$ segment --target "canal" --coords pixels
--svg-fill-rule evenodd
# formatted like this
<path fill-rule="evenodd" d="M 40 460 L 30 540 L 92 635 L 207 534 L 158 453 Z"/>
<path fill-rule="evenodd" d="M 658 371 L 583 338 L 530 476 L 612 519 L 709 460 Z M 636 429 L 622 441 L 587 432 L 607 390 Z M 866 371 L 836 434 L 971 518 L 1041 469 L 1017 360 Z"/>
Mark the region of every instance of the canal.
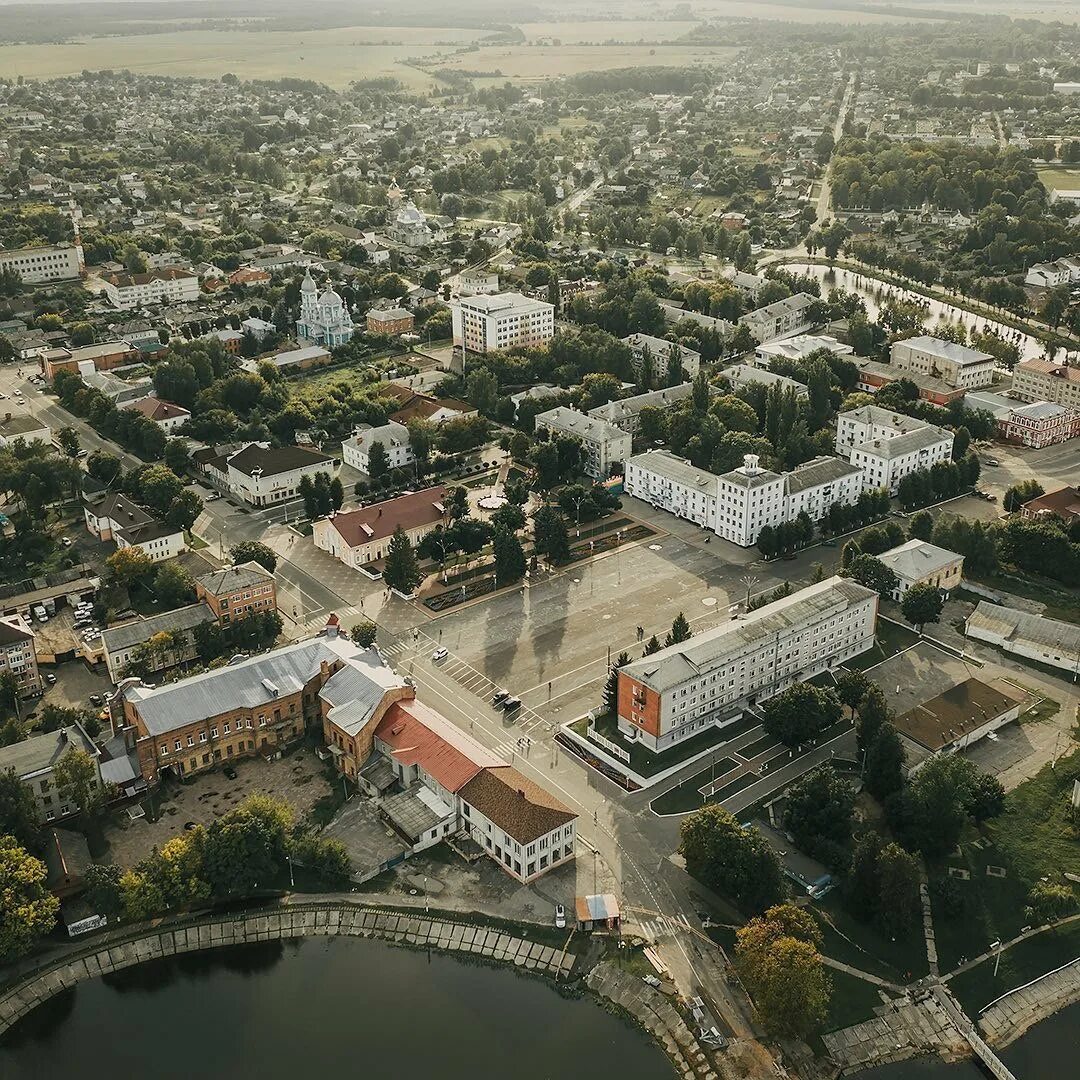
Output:
<path fill-rule="evenodd" d="M 674 1072 L 665 1055 L 643 1032 L 607 1012 L 592 998 L 566 999 L 544 982 L 509 969 L 484 966 L 443 954 L 404 950 L 380 942 L 342 937 L 282 941 L 195 953 L 149 963 L 82 984 L 50 1000 L 0 1037 L 0 1075 L 6 1080 L 46 1080 L 86 1072 L 92 1077 L 223 1078 L 257 1075 L 264 1080 L 355 1074 L 469 1080 L 487 1076 L 511 1076 L 516 1080 L 536 1080 L 608 1074 L 623 1080 L 670 1080 Z"/>

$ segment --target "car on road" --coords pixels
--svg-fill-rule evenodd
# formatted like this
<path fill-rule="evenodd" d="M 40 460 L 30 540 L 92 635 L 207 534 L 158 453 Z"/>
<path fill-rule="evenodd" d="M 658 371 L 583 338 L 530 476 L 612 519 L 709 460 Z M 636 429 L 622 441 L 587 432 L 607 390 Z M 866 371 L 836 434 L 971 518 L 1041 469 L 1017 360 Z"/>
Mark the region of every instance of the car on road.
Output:
<path fill-rule="evenodd" d="M 44 676 L 45 681 L 50 685 L 54 685 L 57 680 L 57 676 L 52 673 L 46 673 Z"/>
<path fill-rule="evenodd" d="M 990 467 L 997 467 L 1001 464 L 997 459 L 988 457 L 983 459 L 983 464 Z"/>
<path fill-rule="evenodd" d="M 495 706 L 501 705 L 509 695 L 507 691 L 503 690 L 499 690 L 492 696 L 492 705 Z"/>
<path fill-rule="evenodd" d="M 211 491 L 204 497 L 204 502 L 213 501 L 217 500 L 221 498 L 221 494 L 215 491 Z"/>
<path fill-rule="evenodd" d="M 230 765 L 226 765 L 223 771 L 226 778 L 232 780 L 236 779 L 238 774 L 234 767 Z"/>
<path fill-rule="evenodd" d="M 64 547 L 70 547 L 73 543 L 70 537 L 62 536 L 60 542 Z"/>
<path fill-rule="evenodd" d="M 514 697 L 508 697 L 503 701 L 502 706 L 505 712 L 513 712 L 520 708 L 522 704 L 520 698 Z"/>
<path fill-rule="evenodd" d="M 448 654 L 448 650 L 444 647 L 440 647 L 436 648 L 431 655 L 431 660 L 434 662 L 438 662 L 447 658 Z"/>
<path fill-rule="evenodd" d="M 88 700 L 90 704 L 96 707 L 100 707 L 104 701 L 102 695 L 95 693 L 88 696 Z"/>
<path fill-rule="evenodd" d="M 557 904 L 555 910 L 555 926 L 560 929 L 565 928 L 566 926 L 566 913 L 564 905 L 560 904 Z"/>

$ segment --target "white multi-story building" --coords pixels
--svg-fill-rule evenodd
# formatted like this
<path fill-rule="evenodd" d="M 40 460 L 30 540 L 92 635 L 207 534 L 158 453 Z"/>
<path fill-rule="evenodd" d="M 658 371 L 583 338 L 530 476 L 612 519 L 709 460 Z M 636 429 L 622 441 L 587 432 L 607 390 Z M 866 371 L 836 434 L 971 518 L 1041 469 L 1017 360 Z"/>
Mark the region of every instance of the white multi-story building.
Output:
<path fill-rule="evenodd" d="M 990 354 L 951 342 L 925 335 L 893 342 L 890 354 L 891 364 L 900 371 L 908 371 L 939 378 L 954 388 L 970 390 L 992 385 L 995 360 Z"/>
<path fill-rule="evenodd" d="M 1025 285 L 1040 288 L 1051 289 L 1080 282 L 1080 259 L 1074 258 L 1063 258 L 1052 262 L 1035 264 L 1028 269 L 1025 279 Z"/>
<path fill-rule="evenodd" d="M 90 786 L 97 787 L 101 785 L 100 762 L 101 753 L 79 723 L 74 723 L 51 732 L 36 735 L 22 741 L 0 749 L 0 773 L 11 771 L 33 795 L 40 822 L 45 823 L 61 820 L 78 812 L 80 808 L 57 789 L 53 772 L 55 765 L 73 748 L 87 753 L 93 763 L 95 773 Z"/>
<path fill-rule="evenodd" d="M 873 405 L 869 405 L 839 414 L 837 421 L 837 430 L 835 445 L 837 453 L 846 456 L 853 447 L 877 440 L 891 438 L 926 426 L 925 421 Z"/>
<path fill-rule="evenodd" d="M 17 614 L 0 617 L 0 672 L 9 671 L 15 679 L 16 691 L 20 697 L 36 696 L 42 689 L 37 663 L 35 636 L 29 624 L 22 615 Z"/>
<path fill-rule="evenodd" d="M 176 267 L 139 273 L 125 273 L 113 274 L 103 279 L 105 295 L 113 306 L 123 311 L 146 305 L 171 304 L 198 301 L 200 293 L 198 275 Z"/>
<path fill-rule="evenodd" d="M 1073 367 L 1038 359 L 1022 361 L 1014 368 L 1012 385 L 1008 392 L 1012 396 L 1026 402 L 1044 401 L 1074 409 L 1080 409 L 1080 367 Z"/>
<path fill-rule="evenodd" d="M 538 347 L 550 341 L 554 334 L 554 305 L 514 292 L 459 297 L 452 305 L 453 344 L 467 352 L 484 353 L 518 347 Z"/>
<path fill-rule="evenodd" d="M 9 269 L 17 272 L 23 284 L 34 285 L 79 278 L 84 268 L 82 245 L 77 242 L 69 245 L 46 246 L 9 250 L 0 250 L 0 269 Z"/>
<path fill-rule="evenodd" d="M 863 470 L 867 488 L 887 488 L 891 494 L 896 494 L 900 481 L 909 474 L 929 469 L 938 462 L 951 461 L 954 436 L 949 430 L 928 425 L 888 438 L 875 439 L 852 447 L 849 453 L 849 461 Z"/>
<path fill-rule="evenodd" d="M 712 531 L 716 531 L 717 511 L 720 478 L 715 474 L 697 467 L 665 450 L 655 450 L 629 458 L 626 464 L 624 489 L 627 494 Z"/>
<path fill-rule="evenodd" d="M 274 448 L 264 443 L 251 443 L 238 451 L 194 460 L 218 487 L 235 495 L 254 506 L 266 506 L 296 498 L 299 494 L 300 482 L 304 475 L 313 478 L 320 473 L 331 478 L 338 474 L 339 460 L 305 447 L 291 446 Z"/>
<path fill-rule="evenodd" d="M 838 357 L 851 356 L 855 352 L 851 346 L 841 343 L 834 337 L 825 335 L 821 336 L 798 334 L 793 337 L 767 342 L 756 347 L 754 355 L 754 365 L 768 369 L 774 359 L 801 360 L 817 351 L 824 350 Z"/>
<path fill-rule="evenodd" d="M 818 301 L 813 297 L 804 293 L 799 293 L 743 315 L 739 320 L 740 324 L 746 326 L 757 342 L 764 343 L 798 334 L 812 327 L 811 309 Z"/>
<path fill-rule="evenodd" d="M 589 410 L 588 415 L 595 418 L 606 421 L 633 435 L 638 431 L 640 413 L 645 408 L 654 408 L 662 410 L 668 410 L 691 397 L 693 392 L 693 383 L 686 382 L 675 386 L 651 391 L 610 402 Z"/>
<path fill-rule="evenodd" d="M 680 344 L 671 342 L 648 334 L 636 333 L 623 338 L 622 341 L 631 349 L 633 369 L 636 377 L 640 379 L 644 353 L 648 351 L 653 365 L 654 381 L 665 381 L 669 357 L 673 349 L 677 351 L 684 376 L 691 382 L 695 379 L 700 369 L 701 357 L 699 353 Z"/>
<path fill-rule="evenodd" d="M 368 426 L 357 428 L 353 435 L 342 442 L 342 458 L 344 463 L 368 475 L 371 475 L 370 460 L 371 449 L 374 443 L 380 443 L 385 451 L 388 467 L 392 469 L 412 464 L 415 458 L 410 441 L 408 427 L 391 420 L 387 424 L 377 427 Z"/>
<path fill-rule="evenodd" d="M 612 468 L 625 462 L 632 455 L 632 435 L 613 424 L 576 411 L 566 407 L 560 406 L 537 415 L 535 419 L 535 427 L 538 432 L 546 430 L 554 434 L 572 438 L 581 443 L 584 451 L 583 467 L 587 474 L 597 480 L 607 479 L 611 474 Z"/>
<path fill-rule="evenodd" d="M 620 668 L 618 677 L 617 716 L 619 731 L 629 739 L 639 739 L 651 752 L 662 752 L 709 727 L 722 727 L 738 719 L 743 709 L 773 696 L 792 684 L 807 679 L 869 649 L 874 643 L 879 594 L 849 579 L 832 577 L 721 625 Z"/>
<path fill-rule="evenodd" d="M 723 369 L 722 374 L 736 390 L 752 385 L 760 385 L 766 388 L 777 385 L 784 390 L 792 389 L 798 398 L 804 400 L 808 397 L 808 387 L 798 381 L 765 369 L 743 364 L 737 364 Z"/>
<path fill-rule="evenodd" d="M 111 493 L 100 499 L 84 502 L 84 517 L 87 531 L 101 541 L 113 540 L 119 550 L 130 547 L 140 548 L 152 561 L 165 561 L 182 553 L 186 548 L 184 531 L 161 521 L 123 495 Z"/>

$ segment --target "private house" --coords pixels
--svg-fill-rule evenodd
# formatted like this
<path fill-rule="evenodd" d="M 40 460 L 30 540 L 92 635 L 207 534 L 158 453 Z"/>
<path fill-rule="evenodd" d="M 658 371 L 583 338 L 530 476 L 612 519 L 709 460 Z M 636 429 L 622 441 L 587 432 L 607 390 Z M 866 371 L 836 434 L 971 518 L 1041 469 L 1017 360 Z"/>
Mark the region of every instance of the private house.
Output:
<path fill-rule="evenodd" d="M 618 673 L 617 720 L 620 733 L 629 740 L 640 740 L 653 754 L 662 752 L 709 727 L 721 727 L 738 719 L 747 708 L 873 647 L 879 595 L 849 579 L 832 577 L 725 623 L 624 666 Z"/>
<path fill-rule="evenodd" d="M 226 624 L 254 613 L 277 612 L 276 580 L 273 574 L 254 561 L 207 572 L 195 578 L 196 595 L 199 601 L 207 606 L 221 624 Z"/>
<path fill-rule="evenodd" d="M 147 396 L 121 406 L 136 411 L 159 426 L 167 434 L 183 426 L 190 418 L 191 414 L 189 410 L 173 403 L 165 401 L 153 396 Z"/>
<path fill-rule="evenodd" d="M 101 541 L 113 541 L 119 549 L 136 546 L 155 562 L 172 558 L 187 549 L 183 531 L 161 521 L 124 495 L 110 493 L 100 498 L 84 498 L 84 515 L 87 531 Z"/>
<path fill-rule="evenodd" d="M 429 533 L 448 522 L 445 507 L 447 488 L 438 486 L 354 510 L 338 512 L 332 516 L 316 521 L 313 526 L 313 541 L 316 547 L 329 553 L 350 567 L 362 570 L 385 557 L 390 539 L 399 526 L 414 545 Z"/>
<path fill-rule="evenodd" d="M 0 748 L 0 772 L 12 771 L 33 796 L 38 811 L 39 821 L 43 823 L 62 820 L 78 812 L 79 807 L 65 798 L 58 790 L 54 779 L 53 770 L 58 761 L 72 748 L 82 750 L 90 756 L 97 774 L 95 784 L 100 785 L 100 752 L 78 722 L 51 732 L 34 735 L 20 742 Z"/>
<path fill-rule="evenodd" d="M 1020 516 L 1028 520 L 1040 520 L 1054 518 L 1068 527 L 1080 519 L 1080 485 L 1069 487 L 1064 487 L 1029 500 L 1020 507 Z"/>
<path fill-rule="evenodd" d="M 898 583 L 890 595 L 893 600 L 900 602 L 909 589 L 916 585 L 931 584 L 946 596 L 961 583 L 964 557 L 920 539 L 913 539 L 881 554 L 878 558 L 897 575 Z"/>

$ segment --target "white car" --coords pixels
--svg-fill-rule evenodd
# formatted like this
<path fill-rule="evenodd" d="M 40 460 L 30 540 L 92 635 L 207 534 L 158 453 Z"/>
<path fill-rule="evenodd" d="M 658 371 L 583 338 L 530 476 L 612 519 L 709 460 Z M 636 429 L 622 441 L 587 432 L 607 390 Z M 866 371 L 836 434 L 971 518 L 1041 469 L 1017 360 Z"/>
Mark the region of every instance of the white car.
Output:
<path fill-rule="evenodd" d="M 566 913 L 564 905 L 560 904 L 557 904 L 555 910 L 555 927 L 561 929 L 566 927 Z"/>
<path fill-rule="evenodd" d="M 434 662 L 438 662 L 447 658 L 448 654 L 448 650 L 444 647 L 438 647 L 432 654 L 430 659 Z"/>

